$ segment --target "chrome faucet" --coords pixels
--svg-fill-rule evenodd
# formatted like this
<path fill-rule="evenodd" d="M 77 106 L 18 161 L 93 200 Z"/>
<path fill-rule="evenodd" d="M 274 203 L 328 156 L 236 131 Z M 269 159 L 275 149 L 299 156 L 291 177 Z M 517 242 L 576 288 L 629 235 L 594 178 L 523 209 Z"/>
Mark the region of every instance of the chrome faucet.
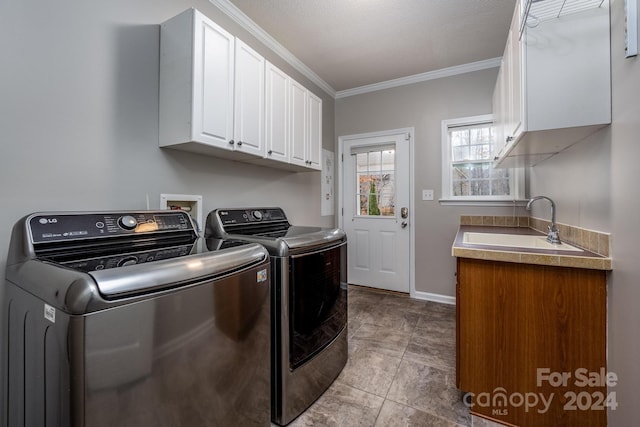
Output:
<path fill-rule="evenodd" d="M 545 199 L 549 201 L 551 205 L 551 223 L 548 228 L 547 241 L 553 244 L 561 244 L 559 236 L 559 231 L 556 224 L 556 213 L 555 204 L 551 198 L 544 196 L 537 196 L 530 199 L 526 207 L 526 210 L 530 211 L 532 203 L 537 200 L 541 199 Z"/>

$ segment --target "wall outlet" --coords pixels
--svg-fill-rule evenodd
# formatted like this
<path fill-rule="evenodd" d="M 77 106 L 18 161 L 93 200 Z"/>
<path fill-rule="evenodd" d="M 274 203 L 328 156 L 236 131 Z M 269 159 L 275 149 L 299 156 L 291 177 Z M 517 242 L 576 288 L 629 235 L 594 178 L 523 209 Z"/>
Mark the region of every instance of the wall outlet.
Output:
<path fill-rule="evenodd" d="M 434 200 L 434 190 L 430 189 L 423 189 L 422 192 L 422 200 L 425 201 Z"/>

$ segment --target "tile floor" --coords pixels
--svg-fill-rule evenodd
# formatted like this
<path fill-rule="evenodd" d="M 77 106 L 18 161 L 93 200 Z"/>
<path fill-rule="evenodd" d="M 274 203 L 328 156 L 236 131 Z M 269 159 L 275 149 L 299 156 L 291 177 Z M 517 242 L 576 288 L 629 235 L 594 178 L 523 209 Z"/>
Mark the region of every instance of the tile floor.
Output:
<path fill-rule="evenodd" d="M 293 427 L 312 426 L 365 426 L 461 426 L 484 425 L 475 417 L 471 417 L 466 406 L 462 403 L 460 393 L 455 387 L 455 306 L 411 299 L 407 296 L 359 287 L 349 286 L 349 361 L 340 375 L 328 390 L 306 411 L 289 425 Z"/>

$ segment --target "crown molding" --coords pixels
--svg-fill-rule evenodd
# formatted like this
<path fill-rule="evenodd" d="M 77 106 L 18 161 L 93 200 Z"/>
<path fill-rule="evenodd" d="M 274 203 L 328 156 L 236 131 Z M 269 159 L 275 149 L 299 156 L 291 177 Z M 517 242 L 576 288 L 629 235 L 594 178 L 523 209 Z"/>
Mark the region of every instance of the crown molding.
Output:
<path fill-rule="evenodd" d="M 233 4 L 228 0 L 208 0 L 216 7 L 274 52 L 295 69 L 310 80 L 334 99 L 342 98 L 426 81 L 492 68 L 499 67 L 501 63 L 501 57 L 455 66 L 377 83 L 340 91 L 337 91 L 264 30 Z"/>
<path fill-rule="evenodd" d="M 336 91 L 326 82 L 302 62 L 239 9 L 228 0 L 208 0 L 215 6 L 273 51 L 294 68 L 310 80 L 333 98 L 336 96 Z"/>
<path fill-rule="evenodd" d="M 335 97 L 337 99 L 401 86 L 442 78 L 448 77 L 481 70 L 498 67 L 501 65 L 502 57 L 489 59 L 446 68 L 395 79 L 336 92 Z"/>

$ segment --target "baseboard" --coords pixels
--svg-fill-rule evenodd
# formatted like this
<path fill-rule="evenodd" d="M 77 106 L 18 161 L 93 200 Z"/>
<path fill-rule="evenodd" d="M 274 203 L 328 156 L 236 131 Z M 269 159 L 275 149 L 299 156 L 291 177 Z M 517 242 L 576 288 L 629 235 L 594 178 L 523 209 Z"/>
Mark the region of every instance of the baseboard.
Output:
<path fill-rule="evenodd" d="M 415 299 L 423 300 L 452 305 L 456 305 L 456 299 L 455 297 L 437 294 L 419 291 L 414 291 L 410 296 Z"/>

